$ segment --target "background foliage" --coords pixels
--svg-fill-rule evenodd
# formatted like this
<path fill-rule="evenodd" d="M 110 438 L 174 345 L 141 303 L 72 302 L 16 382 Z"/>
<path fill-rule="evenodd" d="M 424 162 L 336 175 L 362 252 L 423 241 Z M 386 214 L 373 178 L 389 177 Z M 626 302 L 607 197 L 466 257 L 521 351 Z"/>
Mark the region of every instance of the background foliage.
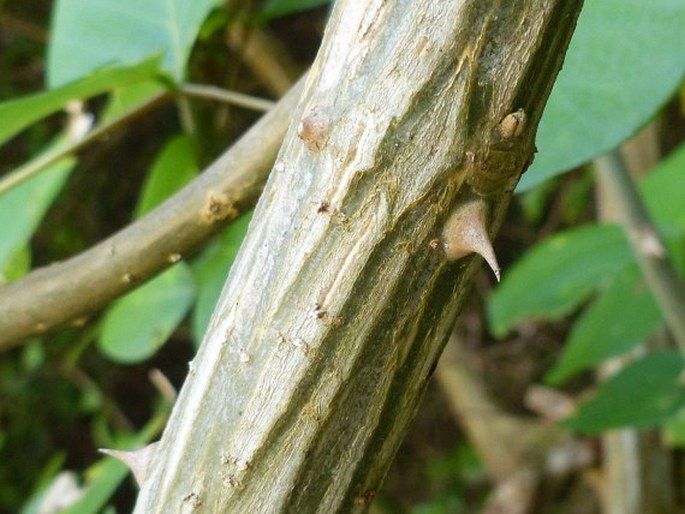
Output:
<path fill-rule="evenodd" d="M 587 371 L 638 347 L 663 327 L 663 319 L 619 226 L 596 223 L 590 159 L 616 147 L 652 120 L 659 119 L 663 128 L 659 141 L 664 159 L 641 184 L 641 194 L 668 245 L 671 257 L 681 273 L 685 264 L 685 159 L 682 80 L 685 69 L 685 4 L 678 0 L 596 0 L 587 2 L 564 67 L 544 115 L 538 137 L 539 154 L 519 186 L 520 193 L 498 244 L 505 262 L 503 283 L 492 290 L 485 280 L 478 280 L 473 305 L 486 296 L 488 323 L 493 336 L 510 342 L 485 339 L 470 344 L 482 347 L 483 358 L 496 363 L 501 346 L 523 340 L 519 362 L 510 369 L 518 382 L 544 381 L 574 393 L 591 387 L 595 392 L 564 425 L 577 432 L 598 433 L 620 426 L 663 426 L 674 445 L 685 442 L 685 394 L 678 380 L 684 363 L 677 352 L 642 353 L 613 378 L 596 387 Z M 174 100 L 78 154 L 69 153 L 79 135 L 74 123 L 100 127 L 189 82 L 202 82 L 266 97 L 270 92 L 228 46 L 227 33 L 236 21 L 273 32 L 284 43 L 300 73 L 313 58 L 327 12 L 326 1 L 271 0 L 248 7 L 215 1 L 56 0 L 48 5 L 36 1 L 2 3 L 0 81 L 0 281 L 16 281 L 32 269 L 75 254 L 153 208 L 192 179 L 257 117 L 254 112 L 177 95 Z M 177 387 L 182 383 L 186 364 L 198 345 L 249 221 L 248 215 L 225 230 L 196 255 L 177 264 L 115 303 L 81 327 L 74 327 L 27 342 L 1 359 L 0 364 L 0 511 L 37 513 L 48 488 L 67 477 L 62 489 L 81 496 L 66 512 L 128 512 L 135 492 L 123 465 L 95 453 L 96 447 L 134 447 L 156 438 L 171 404 L 147 382 L 147 371 L 159 367 Z M 482 499 L 486 487 L 481 466 L 443 407 L 437 389 L 420 418 L 376 507 L 394 512 L 467 512 Z M 510 377 L 503 368 L 493 387 L 507 388 Z M 62 112 L 73 100 L 83 102 L 66 121 Z M 541 351 L 534 340 L 553 340 L 552 347 Z M 504 398 L 510 409 L 521 409 L 520 399 Z"/>

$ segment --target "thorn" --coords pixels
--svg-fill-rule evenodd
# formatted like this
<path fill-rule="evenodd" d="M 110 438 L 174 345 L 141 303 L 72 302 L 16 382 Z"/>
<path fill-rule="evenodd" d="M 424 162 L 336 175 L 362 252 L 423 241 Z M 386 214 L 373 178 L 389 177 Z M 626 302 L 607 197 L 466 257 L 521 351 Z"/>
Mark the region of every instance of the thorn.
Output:
<path fill-rule="evenodd" d="M 500 281 L 500 269 L 487 229 L 487 205 L 483 200 L 475 199 L 459 205 L 449 217 L 443 230 L 442 238 L 445 255 L 448 260 L 456 260 L 476 252 L 483 257 L 493 272 L 498 282 Z"/>
<path fill-rule="evenodd" d="M 110 449 L 99 449 L 100 452 L 118 459 L 124 463 L 132 472 L 139 486 L 143 484 L 150 462 L 152 461 L 158 442 L 154 442 L 137 450 L 131 451 L 125 451 Z"/>

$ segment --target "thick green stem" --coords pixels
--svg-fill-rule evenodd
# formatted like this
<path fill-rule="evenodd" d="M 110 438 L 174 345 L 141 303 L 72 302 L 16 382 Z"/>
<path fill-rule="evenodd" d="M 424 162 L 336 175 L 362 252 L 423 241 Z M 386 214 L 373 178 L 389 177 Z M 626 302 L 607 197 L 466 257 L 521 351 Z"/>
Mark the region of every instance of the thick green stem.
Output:
<path fill-rule="evenodd" d="M 490 209 L 491 232 L 504 214 L 514 184 L 534 153 L 534 133 L 581 8 L 581 0 L 408 1 L 341 0 L 337 2 L 298 109 L 241 249 L 142 488 L 135 513 L 218 512 L 359 512 L 367 509 L 409 425 L 447 337 L 478 261 L 471 256 L 449 263 L 441 249 L 442 229 L 451 212 L 479 192 Z"/>

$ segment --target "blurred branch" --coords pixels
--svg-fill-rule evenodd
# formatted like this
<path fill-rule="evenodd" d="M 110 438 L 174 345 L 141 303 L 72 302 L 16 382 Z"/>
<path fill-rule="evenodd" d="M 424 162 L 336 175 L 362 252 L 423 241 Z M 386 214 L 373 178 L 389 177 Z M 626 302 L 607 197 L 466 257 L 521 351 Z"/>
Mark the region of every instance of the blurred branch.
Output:
<path fill-rule="evenodd" d="M 531 438 L 541 446 L 539 440 L 549 441 L 561 437 L 562 431 L 555 425 L 546 425 L 544 430 L 549 433 L 541 437 L 534 433 L 540 430 L 542 425 L 531 420 L 525 420 L 506 413 L 495 403 L 486 389 L 485 383 L 473 365 L 472 359 L 463 349 L 454 334 L 445 349 L 435 374 L 448 401 L 451 411 L 460 422 L 481 459 L 490 477 L 496 481 L 504 480 L 523 464 L 522 457 Z M 533 455 L 524 458 L 529 460 Z"/>
<path fill-rule="evenodd" d="M 685 287 L 676 272 L 669 258 L 664 244 L 649 217 L 623 159 L 617 150 L 595 159 L 597 175 L 616 207 L 617 217 L 629 236 L 629 241 L 641 268 L 646 281 L 663 313 L 666 323 L 681 351 L 685 354 Z"/>
<path fill-rule="evenodd" d="M 436 375 L 453 414 L 457 417 L 483 463 L 489 476 L 494 480 L 495 486 L 484 510 L 487 514 L 514 514 L 530 512 L 541 492 L 540 487 L 550 490 L 573 471 L 587 467 L 592 461 L 592 453 L 584 442 L 574 439 L 556 424 L 532 419 L 526 419 L 506 413 L 497 405 L 487 390 L 484 378 L 479 374 L 471 356 L 463 348 L 458 338 L 453 335 L 438 365 Z"/>
<path fill-rule="evenodd" d="M 4 175 L 0 180 L 0 196 L 49 167 L 65 157 L 76 153 L 97 142 L 111 132 L 139 118 L 172 98 L 171 92 L 163 92 L 153 96 L 145 101 L 115 118 L 104 122 L 100 124 L 80 138 L 76 138 L 44 154 L 30 162 Z M 185 95 L 215 100 L 259 111 L 266 112 L 275 106 L 276 102 L 258 98 L 237 92 L 226 90 L 214 86 L 195 84 L 184 84 L 178 90 Z"/>
<path fill-rule="evenodd" d="M 220 158 L 196 179 L 149 214 L 93 247 L 66 261 L 35 270 L 22 280 L 0 287 L 0 351 L 9 349 L 27 338 L 71 322 L 77 322 L 137 286 L 196 249 L 205 240 L 254 205 L 272 166 L 302 87 L 302 82 L 295 87 Z"/>
<path fill-rule="evenodd" d="M 513 472 L 495 487 L 484 508 L 481 514 L 527 514 L 532 512 L 535 504 L 536 492 L 540 484 L 540 475 L 538 471 L 530 467 L 522 466 Z"/>
<path fill-rule="evenodd" d="M 44 28 L 38 25 L 15 16 L 6 12 L 2 12 L 0 19 L 0 25 L 6 30 L 38 42 L 44 45 L 48 40 L 48 35 Z M 2 7 L 0 4 L 0 11 L 2 11 Z"/>
<path fill-rule="evenodd" d="M 289 90 L 295 79 L 302 71 L 296 65 L 290 55 L 278 39 L 263 28 L 238 22 L 231 24 L 227 33 L 227 42 L 231 49 L 236 52 L 259 80 L 266 87 L 275 95 L 280 96 Z"/>
<path fill-rule="evenodd" d="M 672 480 L 673 474 L 670 455 L 662 442 L 660 432 L 656 430 L 639 430 L 632 428 L 612 431 L 602 437 L 603 484 L 604 500 L 603 511 L 607 514 L 672 514 L 676 512 L 674 503 L 675 493 Z"/>
<path fill-rule="evenodd" d="M 603 511 L 607 514 L 667 514 L 673 512 L 673 502 L 675 491 L 672 476 L 672 462 L 669 450 L 661 443 L 661 436 L 658 430 L 638 430 L 633 427 L 606 432 L 602 437 L 602 489 Z M 620 180 L 629 182 L 627 187 L 631 189 L 632 200 L 637 202 L 637 210 L 646 215 L 633 185 L 633 180 L 638 180 L 659 162 L 657 122 L 653 122 L 621 146 L 621 153 L 625 158 L 625 163 L 618 172 L 625 175 Z M 613 180 L 607 180 L 600 170 L 597 165 L 597 211 L 600 220 L 625 223 L 626 197 L 618 192 Z M 600 369 L 600 377 L 604 378 L 619 371 L 626 363 L 645 350 L 644 344 L 629 354 L 609 360 Z M 648 343 L 648 347 L 655 347 L 659 338 L 655 336 Z"/>
<path fill-rule="evenodd" d="M 275 104 L 273 101 L 259 98 L 238 92 L 223 89 L 215 86 L 198 84 L 184 84 L 179 89 L 181 93 L 190 96 L 218 101 L 258 111 L 266 112 L 273 108 Z"/>

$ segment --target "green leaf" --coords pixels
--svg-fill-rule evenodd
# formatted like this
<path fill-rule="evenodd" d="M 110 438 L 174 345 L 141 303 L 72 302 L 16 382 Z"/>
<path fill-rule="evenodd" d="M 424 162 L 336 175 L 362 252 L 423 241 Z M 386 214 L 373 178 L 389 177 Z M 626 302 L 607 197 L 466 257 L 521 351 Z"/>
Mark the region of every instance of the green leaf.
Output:
<path fill-rule="evenodd" d="M 685 448 L 685 408 L 682 408 L 671 418 L 667 420 L 664 427 L 663 434 L 666 443 L 670 446 L 675 446 L 681 448 Z"/>
<path fill-rule="evenodd" d="M 184 263 L 180 263 L 125 296 L 107 311 L 99 340 L 101 350 L 113 360 L 121 362 L 136 362 L 150 357 L 161 347 L 185 316 L 195 297 L 195 287 L 190 267 Z M 136 218 L 144 215 L 166 199 L 197 175 L 198 168 L 190 142 L 185 136 L 177 136 L 169 141 L 161 150 L 146 180 L 136 208 Z"/>
<path fill-rule="evenodd" d="M 644 200 L 650 214 L 654 220 L 664 225 L 676 226 L 681 229 L 685 229 L 685 144 L 683 144 L 659 164 L 645 179 L 641 185 Z"/>
<path fill-rule="evenodd" d="M 76 502 L 69 507 L 60 511 L 60 514 L 98 514 L 126 477 L 130 471 L 125 464 L 112 458 L 102 459 L 92 466 L 88 471 L 91 484 L 86 493 Z"/>
<path fill-rule="evenodd" d="M 521 191 L 582 163 L 617 146 L 644 125 L 677 89 L 685 73 L 685 39 L 681 30 L 685 23 L 685 3 L 681 0 L 593 0 L 585 3 L 562 70 L 555 85 L 541 121 L 537 141 L 539 152 L 530 168 L 523 177 L 517 189 Z"/>
<path fill-rule="evenodd" d="M 31 267 L 31 252 L 28 245 L 21 245 L 6 258 L 4 262 L 0 262 L 0 286 L 7 282 L 15 281 L 21 278 L 27 274 Z M 0 207 L 2 204 L 2 199 L 0 196 Z M 2 244 L 1 235 L 0 237 L 0 245 Z"/>
<path fill-rule="evenodd" d="M 649 337 L 662 323 L 661 313 L 651 293 L 644 283 L 639 268 L 634 264 L 624 269 L 583 313 L 574 325 L 561 357 L 545 379 L 552 384 L 558 384 L 577 372 L 600 363 L 609 358 L 629 351 Z"/>
<path fill-rule="evenodd" d="M 193 302 L 195 293 L 193 277 L 188 266 L 184 263 L 179 263 L 172 267 L 116 302 L 112 308 L 105 315 L 98 343 L 100 350 L 113 361 L 124 363 L 135 363 L 149 358 L 164 344 L 183 318 Z"/>
<path fill-rule="evenodd" d="M 233 223 L 223 231 L 220 237 L 201 254 L 193 264 L 193 270 L 198 288 L 197 302 L 193 314 L 192 323 L 193 337 L 198 347 L 206 330 L 231 267 L 247 231 L 252 214 L 251 211 Z"/>
<path fill-rule="evenodd" d="M 180 135 L 169 140 L 159 153 L 147 177 L 139 199 L 135 214 L 136 218 L 141 217 L 161 203 L 198 175 L 199 167 L 196 160 L 191 141 L 186 136 Z"/>
<path fill-rule="evenodd" d="M 621 229 L 616 226 L 600 225 L 580 228 L 555 235 L 532 249 L 509 270 L 504 270 L 503 281 L 490 297 L 488 304 L 488 316 L 491 329 L 495 335 L 502 336 L 518 321 L 531 317 L 550 319 L 559 319 L 578 306 L 602 281 L 609 280 L 626 265 L 635 261 Z"/>
<path fill-rule="evenodd" d="M 6 270 L 11 261 L 29 241 L 33 233 L 65 182 L 75 163 L 73 158 L 65 158 L 44 171 L 44 172 L 29 179 L 0 197 L 0 262 L 0 270 Z"/>
<path fill-rule="evenodd" d="M 79 80 L 55 89 L 30 95 L 25 97 L 0 103 L 0 145 L 33 123 L 48 115 L 60 110 L 71 100 L 90 97 L 122 86 L 154 78 L 159 72 L 159 57 L 155 56 L 129 66 L 110 67 L 96 70 L 91 75 Z"/>
<path fill-rule="evenodd" d="M 260 21 L 266 21 L 293 13 L 316 8 L 330 3 L 332 0 L 269 0 L 264 4 L 259 17 Z"/>
<path fill-rule="evenodd" d="M 106 106 L 101 116 L 101 121 L 110 121 L 120 116 L 144 103 L 155 95 L 161 93 L 166 87 L 157 80 L 148 80 L 116 88 L 112 92 L 109 98 Z"/>
<path fill-rule="evenodd" d="M 94 70 L 111 63 L 130 64 L 154 52 L 162 52 L 164 56 L 163 67 L 177 81 L 181 81 L 185 73 L 185 67 L 200 26 L 212 7 L 218 4 L 219 0 L 58 0 L 54 6 L 50 43 L 48 47 L 47 66 L 48 83 L 52 88 L 89 74 Z"/>
<path fill-rule="evenodd" d="M 41 505 L 49 487 L 54 481 L 57 475 L 63 467 L 66 457 L 66 452 L 62 451 L 58 451 L 51 455 L 48 461 L 39 472 L 34 484 L 34 491 L 25 502 L 20 511 L 20 514 L 41 514 Z"/>
<path fill-rule="evenodd" d="M 568 428 L 585 433 L 597 433 L 612 429 L 629 426 L 636 427 L 644 427 L 657 425 L 672 416 L 685 405 L 685 389 L 679 380 L 685 363 L 682 356 L 676 352 L 661 352 L 651 354 L 629 365 L 602 384 L 594 397 L 582 404 L 577 414 L 562 423 Z"/>

